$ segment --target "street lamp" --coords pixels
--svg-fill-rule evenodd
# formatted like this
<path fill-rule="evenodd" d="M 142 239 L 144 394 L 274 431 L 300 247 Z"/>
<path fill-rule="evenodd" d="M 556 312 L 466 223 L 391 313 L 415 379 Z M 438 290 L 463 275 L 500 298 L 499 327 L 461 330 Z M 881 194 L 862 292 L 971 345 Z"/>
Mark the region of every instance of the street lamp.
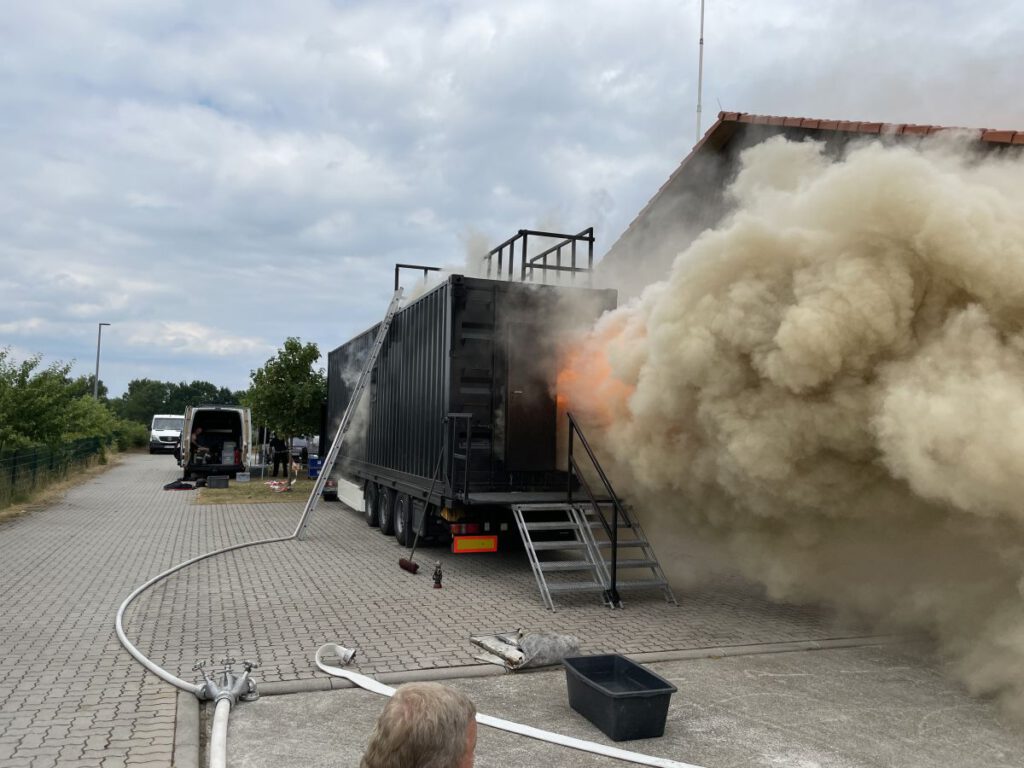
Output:
<path fill-rule="evenodd" d="M 96 359 L 96 365 L 94 383 L 94 399 L 98 401 L 99 366 L 100 356 L 100 349 L 102 329 L 103 326 L 109 326 L 112 324 L 100 322 L 98 325 L 97 348 Z"/>

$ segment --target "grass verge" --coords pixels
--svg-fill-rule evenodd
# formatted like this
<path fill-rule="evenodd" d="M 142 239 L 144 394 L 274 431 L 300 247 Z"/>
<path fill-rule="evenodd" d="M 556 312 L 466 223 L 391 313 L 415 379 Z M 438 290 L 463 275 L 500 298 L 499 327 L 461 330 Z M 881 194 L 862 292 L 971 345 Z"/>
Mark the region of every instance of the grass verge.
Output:
<path fill-rule="evenodd" d="M 98 456 L 93 458 L 88 466 L 78 471 L 73 472 L 61 481 L 51 484 L 33 494 L 27 498 L 4 508 L 0 510 L 0 522 L 44 509 L 56 503 L 72 488 L 82 484 L 118 465 L 122 459 L 122 454 L 108 451 L 106 455 L 106 463 L 100 463 Z"/>
<path fill-rule="evenodd" d="M 229 487 L 225 489 L 200 488 L 193 500 L 194 504 L 205 505 L 228 504 L 283 503 L 295 502 L 304 503 L 309 496 L 316 481 L 304 477 L 296 480 L 290 491 L 276 492 L 267 484 L 267 480 L 253 479 L 247 483 L 240 483 L 229 479 Z"/>

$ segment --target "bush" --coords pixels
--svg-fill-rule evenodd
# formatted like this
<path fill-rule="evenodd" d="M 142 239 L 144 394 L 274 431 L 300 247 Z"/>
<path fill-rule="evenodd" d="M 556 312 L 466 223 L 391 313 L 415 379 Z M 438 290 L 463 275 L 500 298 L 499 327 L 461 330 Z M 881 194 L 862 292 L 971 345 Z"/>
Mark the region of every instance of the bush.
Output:
<path fill-rule="evenodd" d="M 125 451 L 131 448 L 141 448 L 148 446 L 149 436 L 149 430 L 146 426 L 133 421 L 119 419 L 116 423 L 113 432 L 118 451 Z"/>

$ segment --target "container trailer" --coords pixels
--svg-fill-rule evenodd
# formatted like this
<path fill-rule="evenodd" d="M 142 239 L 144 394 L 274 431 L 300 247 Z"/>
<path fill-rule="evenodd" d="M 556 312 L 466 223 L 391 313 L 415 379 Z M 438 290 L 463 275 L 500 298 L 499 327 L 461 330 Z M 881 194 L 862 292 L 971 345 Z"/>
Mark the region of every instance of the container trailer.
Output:
<path fill-rule="evenodd" d="M 336 461 L 336 473 L 363 489 L 365 521 L 406 545 L 418 530 L 424 536 L 453 535 L 456 547 L 490 547 L 501 534 L 515 531 L 510 512 L 512 505 L 565 500 L 568 478 L 563 460 L 559 462 L 559 415 L 553 388 L 558 368 L 558 344 L 564 333 L 589 328 L 602 313 L 616 307 L 616 292 L 569 284 L 569 279 L 585 280 L 592 262 L 592 229 L 576 236 L 524 231 L 490 254 L 493 279 L 451 273 L 396 312 L 349 433 Z M 327 419 L 322 446 L 335 431 L 379 330 L 374 326 L 329 353 Z M 534 255 L 535 266 L 517 267 L 513 250 L 519 237 L 555 237 L 565 252 Z M 562 276 L 566 284 L 542 284 L 529 279 L 543 270 Z M 571 254 L 579 243 L 589 247 L 587 266 L 579 266 Z"/>
<path fill-rule="evenodd" d="M 362 488 L 365 522 L 408 546 L 420 538 L 451 538 L 453 553 L 495 552 L 502 541 L 522 542 L 545 604 L 554 611 L 553 593 L 599 591 L 609 607 L 621 607 L 619 589 L 657 589 L 674 605 L 675 598 L 650 543 L 635 517 L 622 505 L 574 417 L 559 410 L 555 389 L 563 344 L 572 333 L 588 330 L 603 313 L 616 307 L 616 291 L 581 287 L 593 265 L 593 229 L 572 236 L 523 230 L 485 256 L 485 277 L 450 274 L 400 307 L 399 272 L 405 268 L 437 272 L 435 267 L 396 265 L 395 296 L 383 321 L 328 354 L 328 398 L 321 441 L 327 468 L 335 477 L 322 476 L 308 503 L 300 530 L 305 530 L 320 489 L 336 495 L 338 475 Z M 528 239 L 553 238 L 556 244 L 530 256 Z M 331 435 L 344 435 L 336 452 L 327 442 Z M 580 265 L 579 248 L 585 249 L 586 266 Z"/>

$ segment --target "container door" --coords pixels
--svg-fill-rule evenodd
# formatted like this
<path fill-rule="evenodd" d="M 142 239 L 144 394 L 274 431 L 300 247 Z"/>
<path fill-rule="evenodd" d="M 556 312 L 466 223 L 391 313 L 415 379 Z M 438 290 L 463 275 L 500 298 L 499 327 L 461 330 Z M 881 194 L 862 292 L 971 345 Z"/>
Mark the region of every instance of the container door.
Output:
<path fill-rule="evenodd" d="M 191 436 L 193 429 L 193 406 L 187 406 L 185 410 L 181 436 L 179 440 L 180 452 L 181 457 L 180 462 L 180 466 L 185 467 L 191 462 Z"/>
<path fill-rule="evenodd" d="M 508 328 L 507 353 L 506 467 L 508 471 L 547 471 L 555 469 L 556 422 L 556 404 L 550 390 L 548 365 L 544 362 L 547 356 L 540 340 L 545 338 L 543 328 L 526 323 L 511 323 Z"/>

